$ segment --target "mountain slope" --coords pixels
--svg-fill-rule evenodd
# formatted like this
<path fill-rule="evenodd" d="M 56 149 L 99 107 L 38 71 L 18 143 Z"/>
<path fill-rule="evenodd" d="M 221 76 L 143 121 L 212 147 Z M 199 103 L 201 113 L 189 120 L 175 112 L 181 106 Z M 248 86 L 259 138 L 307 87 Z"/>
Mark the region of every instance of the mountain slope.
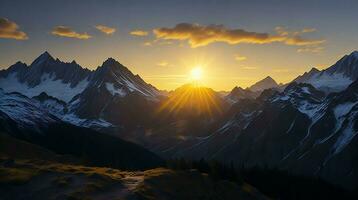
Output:
<path fill-rule="evenodd" d="M 66 63 L 52 57 L 48 52 L 44 52 L 29 65 L 19 62 L 11 66 L 7 69 L 0 71 L 0 88 L 2 88 L 7 92 L 19 92 L 29 97 L 36 96 L 43 92 L 60 100 L 67 102 L 71 101 L 75 96 L 81 93 L 88 88 L 103 87 L 113 96 L 124 96 L 133 93 L 138 93 L 149 98 L 154 99 L 161 94 L 156 88 L 146 83 L 137 75 L 135 75 L 118 62 L 111 58 L 107 59 L 102 66 L 93 71 L 83 68 L 74 61 L 70 63 Z"/>
<path fill-rule="evenodd" d="M 79 127 L 66 123 L 39 107 L 35 99 L 31 99 L 17 93 L 2 93 L 0 96 L 1 101 L 0 108 L 0 131 L 6 132 L 12 136 L 42 146 L 60 154 L 69 154 L 99 166 L 110 166 L 115 168 L 134 169 L 145 169 L 160 166 L 164 164 L 162 159 L 145 149 L 137 145 L 122 140 L 116 137 L 97 132 L 91 129 Z"/>
<path fill-rule="evenodd" d="M 250 90 L 254 92 L 257 92 L 265 90 L 265 89 L 276 88 L 279 86 L 274 79 L 273 79 L 269 76 L 267 76 L 267 77 L 257 82 L 248 88 Z"/>
<path fill-rule="evenodd" d="M 65 63 L 57 59 L 56 60 L 47 52 L 45 52 L 32 62 L 30 66 L 19 62 L 9 67 L 8 69 L 0 71 L 0 88 L 3 88 L 7 92 L 19 92 L 27 96 L 32 97 L 38 95 L 42 92 L 45 92 L 50 95 L 67 102 L 71 100 L 76 95 L 84 90 L 87 85 L 90 74 L 90 70 L 84 69 L 75 62 Z"/>
<path fill-rule="evenodd" d="M 152 113 L 162 96 L 162 92 L 144 81 L 139 75 L 135 75 L 127 68 L 112 58 L 107 59 L 103 64 L 94 71 L 90 71 L 81 67 L 74 61 L 68 64 L 53 58 L 47 51 L 32 62 L 30 66 L 19 62 L 5 70 L 0 71 L 0 87 L 6 92 L 18 92 L 28 97 L 33 97 L 40 105 L 41 109 L 47 110 L 53 115 L 62 120 L 79 126 L 90 127 L 96 129 L 108 128 L 121 129 L 121 127 L 133 127 L 150 123 Z M 144 114 L 139 117 L 133 112 L 137 109 L 142 109 Z"/>
<path fill-rule="evenodd" d="M 234 87 L 231 91 L 225 98 L 227 100 L 232 103 L 234 103 L 240 100 L 241 99 L 253 99 L 260 95 L 258 94 L 261 92 L 254 92 L 247 88 L 248 89 L 244 89 L 240 87 Z"/>
<path fill-rule="evenodd" d="M 338 92 L 343 90 L 354 81 L 358 78 L 358 52 L 356 50 L 350 54 L 344 56 L 332 66 L 324 70 L 320 71 L 314 68 L 309 72 L 302 75 L 293 80 L 293 82 L 299 82 L 310 83 L 315 87 L 328 93 L 333 92 Z"/>
<path fill-rule="evenodd" d="M 358 98 L 358 82 L 354 82 L 345 91 L 325 97 L 324 93 L 316 89 L 312 85 L 301 83 L 292 83 L 281 93 L 273 93 L 267 97 L 260 97 L 254 100 L 246 99 L 241 100 L 234 104 L 219 127 L 206 137 L 194 138 L 176 148 L 171 149 L 171 156 L 198 159 L 202 158 L 220 160 L 224 162 L 234 161 L 238 166 L 252 167 L 257 166 L 276 167 L 290 171 L 297 174 L 313 176 L 319 176 L 332 183 L 341 185 L 351 189 L 358 186 L 358 166 L 355 161 L 358 155 L 358 139 L 357 135 L 358 127 L 357 121 L 358 117 Z"/>

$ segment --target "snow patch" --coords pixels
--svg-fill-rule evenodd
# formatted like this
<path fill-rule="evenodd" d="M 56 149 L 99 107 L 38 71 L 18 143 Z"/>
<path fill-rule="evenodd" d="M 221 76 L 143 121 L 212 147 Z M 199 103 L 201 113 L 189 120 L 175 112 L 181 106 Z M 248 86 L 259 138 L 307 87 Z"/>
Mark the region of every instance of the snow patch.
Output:
<path fill-rule="evenodd" d="M 358 102 L 348 102 L 346 103 L 337 105 L 334 109 L 334 114 L 337 120 L 350 112 L 348 111 L 352 111 L 351 110 Z"/>
<path fill-rule="evenodd" d="M 114 95 L 118 95 L 122 97 L 126 96 L 126 92 L 122 89 L 117 89 L 114 85 L 113 83 L 107 83 L 109 82 L 105 83 L 106 88 L 114 97 Z"/>
<path fill-rule="evenodd" d="M 357 135 L 357 132 L 354 131 L 352 122 L 350 122 L 348 126 L 344 129 L 342 133 L 334 145 L 334 150 L 335 148 L 334 154 L 336 154 L 342 151 L 346 145 L 348 145 L 353 138 Z"/>
<path fill-rule="evenodd" d="M 87 86 L 89 82 L 87 79 L 85 79 L 78 83 L 75 87 L 71 87 L 71 83 L 63 83 L 62 80 L 57 80 L 49 74 L 43 74 L 41 78 L 41 83 L 34 87 L 30 87 L 25 83 L 20 82 L 17 77 L 17 73 L 11 73 L 5 78 L 0 78 L 0 88 L 3 88 L 5 92 L 18 92 L 25 95 L 25 96 L 32 97 L 36 96 L 43 92 L 45 92 L 49 95 L 61 100 L 68 102 L 76 95 L 82 92 Z"/>
<path fill-rule="evenodd" d="M 74 114 L 67 114 L 62 117 L 63 122 L 64 121 L 81 127 L 93 128 L 104 127 L 110 127 L 114 126 L 110 123 L 102 119 L 95 119 L 91 120 L 87 119 L 82 119 L 77 116 Z"/>
<path fill-rule="evenodd" d="M 315 74 L 308 80 L 304 82 L 312 84 L 315 88 L 317 88 L 323 90 L 340 91 L 344 89 L 354 81 L 350 79 L 351 78 L 345 76 L 343 73 L 339 73 L 329 74 L 326 72 L 322 72 L 324 73 Z"/>

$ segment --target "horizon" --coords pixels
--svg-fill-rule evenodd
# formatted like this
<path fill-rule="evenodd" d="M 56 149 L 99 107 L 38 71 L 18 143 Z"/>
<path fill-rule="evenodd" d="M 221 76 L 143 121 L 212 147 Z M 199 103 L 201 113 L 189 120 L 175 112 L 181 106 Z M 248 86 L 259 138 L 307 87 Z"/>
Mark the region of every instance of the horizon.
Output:
<path fill-rule="evenodd" d="M 195 80 L 190 80 L 190 72 L 182 76 L 186 76 L 186 82 L 176 87 L 171 89 L 161 88 L 155 85 L 148 80 L 140 74 L 134 73 L 131 69 L 131 67 L 127 66 L 116 59 L 111 57 L 109 57 L 103 60 L 102 63 L 95 68 L 92 69 L 85 66 L 84 66 L 74 59 L 72 60 L 65 61 L 58 57 L 53 55 L 52 53 L 47 50 L 45 50 L 31 61 L 28 63 L 21 60 L 19 60 L 15 62 L 9 66 L 5 68 L 0 69 L 1 70 L 5 70 L 7 69 L 14 64 L 18 62 L 24 63 L 25 64 L 29 67 L 33 61 L 34 61 L 43 54 L 48 53 L 52 58 L 60 60 L 62 62 L 69 63 L 73 62 L 73 61 L 77 63 L 81 68 L 90 70 L 91 71 L 95 71 L 99 67 L 101 67 L 104 62 L 109 59 L 113 59 L 119 63 L 126 67 L 135 75 L 139 75 L 143 80 L 157 88 L 157 89 L 169 92 L 176 90 L 178 88 L 188 84 L 192 84 L 194 82 L 198 82 Z M 229 92 L 236 87 L 240 87 L 244 89 L 248 89 L 248 88 L 256 83 L 269 77 L 273 79 L 276 83 L 280 85 L 283 84 L 283 85 L 291 83 L 293 80 L 304 73 L 309 71 L 314 68 L 318 69 L 320 71 L 322 71 L 330 67 L 335 64 L 338 60 L 336 60 L 336 61 L 325 68 L 319 69 L 317 67 L 312 67 L 311 69 L 299 74 L 291 80 L 287 82 L 279 82 L 274 78 L 270 75 L 264 75 L 264 77 L 258 80 L 257 80 L 250 85 L 244 86 L 239 85 L 235 85 L 230 89 L 226 90 L 213 88 L 206 85 L 200 81 L 199 82 L 202 87 L 205 87 L 210 88 L 217 92 Z M 346 56 L 351 54 L 355 52 L 357 52 L 357 50 L 355 50 L 342 56 Z"/>
<path fill-rule="evenodd" d="M 354 8 L 358 6 L 358 1 L 347 0 L 343 3 L 330 0 L 292 2 L 275 0 L 262 2 L 258 1 L 195 1 L 164 1 L 158 0 L 149 2 L 140 0 L 135 3 L 127 1 L 51 1 L 37 0 L 29 2 L 22 2 L 18 0 L 4 0 L 0 9 L 0 52 L 0 68 L 4 69 L 18 60 L 28 63 L 46 49 L 66 62 L 74 60 L 89 69 L 94 69 L 108 57 L 112 57 L 129 67 L 133 73 L 140 74 L 143 79 L 162 89 L 171 90 L 187 82 L 187 76 L 194 67 L 201 66 L 203 74 L 202 79 L 204 84 L 216 90 L 230 90 L 235 86 L 247 87 L 269 75 L 279 83 L 286 83 L 313 67 L 320 69 L 327 68 L 345 54 L 356 49 L 358 31 L 355 27 L 355 20 L 358 16 Z M 15 7 L 19 12 L 12 12 Z"/>

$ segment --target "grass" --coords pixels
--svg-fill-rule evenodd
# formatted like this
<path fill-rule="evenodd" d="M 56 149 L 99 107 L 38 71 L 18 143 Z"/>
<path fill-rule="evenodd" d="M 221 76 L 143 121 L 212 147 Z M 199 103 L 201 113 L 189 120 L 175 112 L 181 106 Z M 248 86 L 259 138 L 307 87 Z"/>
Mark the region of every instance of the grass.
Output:
<path fill-rule="evenodd" d="M 161 199 L 174 199 L 172 200 L 181 199 L 231 199 L 234 197 L 238 199 L 255 199 L 256 195 L 253 191 L 254 190 L 247 185 L 245 189 L 232 182 L 223 180 L 215 181 L 206 174 L 203 174 L 196 170 L 173 170 L 162 168 L 155 169 L 144 171 L 144 181 L 138 185 L 135 191 L 142 199 L 148 199 L 152 200 Z"/>
<path fill-rule="evenodd" d="M 252 190 L 249 186 L 242 188 L 236 184 L 228 181 L 214 181 L 211 177 L 196 170 L 175 170 L 164 168 L 159 168 L 143 171 L 122 171 L 110 168 L 94 167 L 88 167 L 80 165 L 73 165 L 57 163 L 53 163 L 33 162 L 30 160 L 17 160 L 6 167 L 0 167 L 0 182 L 1 186 L 8 186 L 14 189 L 21 183 L 21 188 L 26 188 L 27 193 L 38 195 L 42 198 L 49 194 L 42 194 L 35 190 L 31 191 L 35 184 L 45 185 L 44 191 L 58 191 L 52 195 L 63 195 L 56 197 L 75 200 L 85 200 L 104 195 L 105 196 L 112 193 L 123 192 L 137 197 L 140 199 L 152 200 L 163 199 L 223 199 L 232 199 L 233 196 L 245 199 L 250 199 Z M 4 190 L 9 197 L 15 197 L 19 194 L 13 191 L 17 190 Z M 30 181 L 36 175 L 36 180 Z"/>

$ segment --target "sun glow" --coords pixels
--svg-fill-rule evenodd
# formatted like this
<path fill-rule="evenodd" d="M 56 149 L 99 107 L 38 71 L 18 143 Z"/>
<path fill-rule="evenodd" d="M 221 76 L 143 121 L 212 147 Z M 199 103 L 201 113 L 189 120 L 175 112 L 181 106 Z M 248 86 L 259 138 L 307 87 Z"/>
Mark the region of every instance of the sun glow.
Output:
<path fill-rule="evenodd" d="M 193 80 L 198 81 L 202 79 L 203 72 L 201 67 L 200 66 L 196 66 L 198 67 L 193 68 L 190 73 L 190 78 Z"/>

